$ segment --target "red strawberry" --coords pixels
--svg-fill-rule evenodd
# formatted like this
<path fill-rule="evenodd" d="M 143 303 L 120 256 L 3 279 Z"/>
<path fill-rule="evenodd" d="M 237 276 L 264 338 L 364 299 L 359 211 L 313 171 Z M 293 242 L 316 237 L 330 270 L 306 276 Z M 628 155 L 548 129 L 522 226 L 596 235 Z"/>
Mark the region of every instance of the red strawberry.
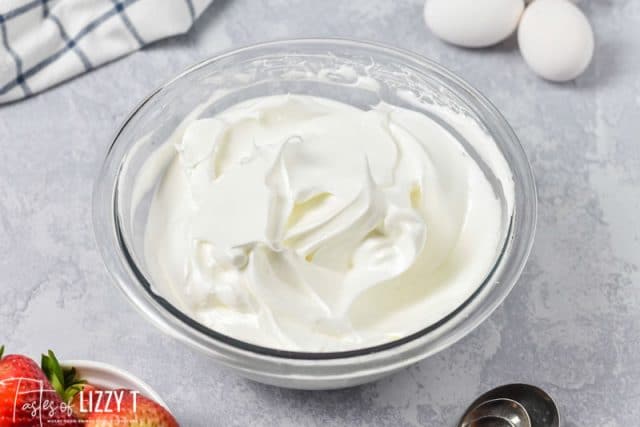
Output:
<path fill-rule="evenodd" d="M 179 425 L 172 415 L 163 407 L 155 402 L 131 390 L 120 389 L 113 391 L 114 395 L 106 405 L 100 409 L 101 412 L 93 412 L 86 420 L 85 427 L 109 427 L 113 426 L 124 427 L 179 427 Z"/>
<path fill-rule="evenodd" d="M 44 373 L 32 359 L 19 355 L 10 355 L 2 357 L 4 347 L 0 347 L 0 427 L 62 426 L 78 426 L 77 421 L 66 404 L 58 394 Z"/>
<path fill-rule="evenodd" d="M 90 414 L 87 409 L 92 407 L 92 402 L 96 402 L 98 400 L 96 392 L 102 391 L 102 389 L 91 384 L 85 384 L 81 392 L 80 392 L 74 396 L 71 402 L 72 411 L 78 419 L 85 420 Z"/>

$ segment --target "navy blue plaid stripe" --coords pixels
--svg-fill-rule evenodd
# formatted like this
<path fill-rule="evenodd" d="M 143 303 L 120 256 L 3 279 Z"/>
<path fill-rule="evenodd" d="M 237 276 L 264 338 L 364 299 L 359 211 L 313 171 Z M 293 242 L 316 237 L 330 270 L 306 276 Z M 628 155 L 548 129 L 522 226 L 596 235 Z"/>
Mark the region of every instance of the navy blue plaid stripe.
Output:
<path fill-rule="evenodd" d="M 6 93 L 18 85 L 22 85 L 25 80 L 37 73 L 55 61 L 71 49 L 85 36 L 110 18 L 118 14 L 128 6 L 139 0 L 122 0 L 119 5 L 106 12 L 88 24 L 72 39 L 61 49 L 23 73 L 18 74 L 17 78 L 0 88 L 0 95 Z M 41 4 L 40 0 L 36 4 Z"/>
<path fill-rule="evenodd" d="M 195 9 L 194 5 L 192 0 L 185 0 L 187 6 L 191 17 L 192 22 L 194 22 L 196 18 Z"/>
<path fill-rule="evenodd" d="M 121 5 L 121 0 L 112 0 L 115 6 L 119 11 L 120 16 L 123 22 L 127 29 L 130 33 L 136 40 L 140 46 L 145 45 L 145 42 L 133 25 L 129 19 L 125 9 Z"/>
<path fill-rule="evenodd" d="M 23 14 L 41 5 L 43 0 L 34 0 L 21 6 L 11 10 L 3 14 L 0 14 L 0 23 L 6 21 Z"/>
<path fill-rule="evenodd" d="M 16 69 L 16 79 L 9 83 L 14 83 L 11 88 L 15 87 L 16 85 L 20 85 L 24 92 L 26 96 L 30 96 L 31 92 L 22 73 L 22 62 L 20 58 L 10 46 L 8 42 L 7 30 L 4 21 L 0 21 L 0 30 L 2 38 L 2 42 L 5 48 L 10 55 L 13 59 L 15 63 Z"/>
<path fill-rule="evenodd" d="M 77 45 L 74 41 L 69 38 L 62 24 L 57 16 L 53 14 L 48 14 L 47 18 L 52 20 L 56 25 L 59 31 L 61 37 L 65 43 L 68 48 L 73 50 L 82 62 L 84 67 L 86 71 L 92 70 L 92 65 L 88 58 L 84 53 Z"/>

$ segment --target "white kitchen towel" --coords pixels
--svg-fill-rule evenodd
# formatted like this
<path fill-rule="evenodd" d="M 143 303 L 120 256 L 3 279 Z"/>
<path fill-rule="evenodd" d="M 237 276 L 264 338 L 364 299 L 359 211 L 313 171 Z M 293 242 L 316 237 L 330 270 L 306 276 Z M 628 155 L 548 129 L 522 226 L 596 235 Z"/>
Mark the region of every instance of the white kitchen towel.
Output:
<path fill-rule="evenodd" d="M 197 18 L 213 0 L 0 0 L 0 104 L 20 99 L 42 91 L 65 80 L 93 69 L 104 63 L 136 50 L 149 43 L 162 38 L 186 32 Z"/>

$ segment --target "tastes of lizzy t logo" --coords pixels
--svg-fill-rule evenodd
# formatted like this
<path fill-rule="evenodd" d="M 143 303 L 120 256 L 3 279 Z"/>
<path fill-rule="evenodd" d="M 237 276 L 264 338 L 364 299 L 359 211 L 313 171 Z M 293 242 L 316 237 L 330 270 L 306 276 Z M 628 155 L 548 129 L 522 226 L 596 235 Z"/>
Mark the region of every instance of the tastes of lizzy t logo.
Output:
<path fill-rule="evenodd" d="M 14 390 L 13 395 L 0 401 L 0 425 L 6 425 L 2 422 L 10 421 L 12 425 L 27 425 L 37 427 L 56 425 L 79 425 L 80 421 L 74 416 L 74 409 L 77 415 L 102 414 L 119 414 L 123 408 L 123 402 L 127 400 L 127 410 L 136 413 L 137 409 L 139 392 L 123 390 L 101 390 L 93 388 L 88 392 L 80 391 L 70 404 L 61 400 L 55 389 L 44 388 L 44 381 L 30 378 L 8 378 L 0 381 L 0 391 L 4 388 Z"/>

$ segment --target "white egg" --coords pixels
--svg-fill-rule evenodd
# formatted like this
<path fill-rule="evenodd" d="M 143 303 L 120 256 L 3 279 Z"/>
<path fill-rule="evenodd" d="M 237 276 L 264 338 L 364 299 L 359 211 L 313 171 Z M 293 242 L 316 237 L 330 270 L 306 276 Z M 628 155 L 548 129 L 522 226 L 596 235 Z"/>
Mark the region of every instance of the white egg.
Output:
<path fill-rule="evenodd" d="M 523 13 L 518 31 L 518 40 L 522 56 L 530 67 L 540 76 L 551 81 L 567 81 L 575 78 L 584 72 L 592 59 L 594 48 L 594 35 L 589 21 L 577 6 L 567 0 L 534 0 Z"/>
<path fill-rule="evenodd" d="M 427 25 L 435 35 L 449 43 L 473 48 L 490 46 L 500 42 L 513 33 L 524 8 L 524 0 L 427 0 L 424 9 L 424 18 Z"/>

